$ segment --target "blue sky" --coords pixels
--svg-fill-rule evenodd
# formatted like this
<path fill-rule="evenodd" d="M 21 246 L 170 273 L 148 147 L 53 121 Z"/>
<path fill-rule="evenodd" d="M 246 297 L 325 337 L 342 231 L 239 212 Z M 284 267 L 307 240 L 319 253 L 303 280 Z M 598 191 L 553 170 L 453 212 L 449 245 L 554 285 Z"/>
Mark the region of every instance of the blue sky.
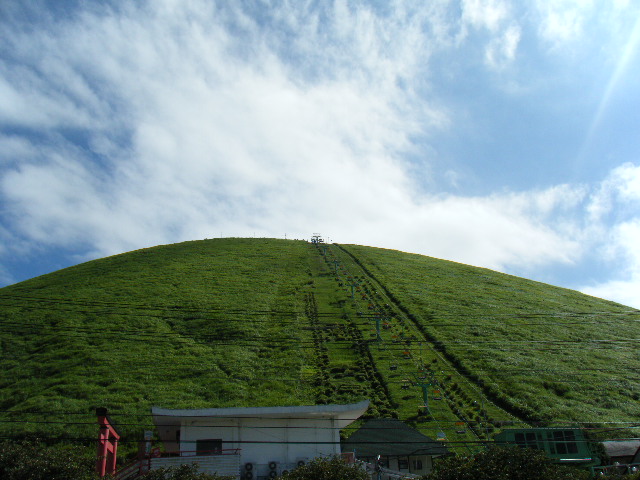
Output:
<path fill-rule="evenodd" d="M 0 5 L 0 285 L 6 285 L 87 260 L 160 244 L 224 236 L 256 236 L 306 238 L 317 231 L 334 241 L 398 249 L 499 270 L 640 307 L 640 19 L 640 4 L 630 0 L 564 0 L 519 2 L 503 0 L 233 2 L 158 0 L 134 2 L 8 1 Z"/>

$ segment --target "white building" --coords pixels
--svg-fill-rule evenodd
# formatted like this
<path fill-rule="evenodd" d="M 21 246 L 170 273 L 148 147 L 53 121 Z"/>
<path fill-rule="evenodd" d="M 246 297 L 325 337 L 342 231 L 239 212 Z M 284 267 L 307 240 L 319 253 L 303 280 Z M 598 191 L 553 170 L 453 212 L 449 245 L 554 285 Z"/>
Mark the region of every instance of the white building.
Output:
<path fill-rule="evenodd" d="M 340 430 L 359 418 L 368 408 L 369 400 L 354 404 L 281 407 L 224 408 L 188 410 L 172 410 L 153 407 L 152 413 L 158 434 L 167 452 L 159 457 L 150 458 L 149 467 L 153 469 L 165 466 L 197 462 L 201 471 L 223 475 L 234 475 L 238 478 L 258 480 L 262 477 L 272 478 L 315 457 L 340 454 Z"/>

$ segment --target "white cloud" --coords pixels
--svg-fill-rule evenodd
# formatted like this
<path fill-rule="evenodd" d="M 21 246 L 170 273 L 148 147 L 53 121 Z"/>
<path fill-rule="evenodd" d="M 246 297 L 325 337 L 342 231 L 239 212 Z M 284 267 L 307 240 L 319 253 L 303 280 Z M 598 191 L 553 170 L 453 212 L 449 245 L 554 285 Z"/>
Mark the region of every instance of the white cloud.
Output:
<path fill-rule="evenodd" d="M 519 26 L 512 25 L 506 29 L 501 36 L 493 38 L 485 50 L 485 61 L 491 68 L 500 68 L 514 60 L 521 34 Z"/>
<path fill-rule="evenodd" d="M 504 192 L 482 197 L 467 195 L 433 195 L 409 173 L 428 170 L 430 164 L 409 164 L 408 156 L 416 155 L 414 137 L 425 138 L 456 126 L 446 107 L 431 99 L 427 81 L 433 52 L 452 52 L 465 29 L 482 30 L 486 65 L 495 70 L 515 61 L 522 31 L 506 1 L 464 1 L 462 17 L 451 22 L 448 2 L 434 2 L 422 10 L 400 3 L 383 15 L 365 4 L 342 2 L 309 8 L 298 2 L 264 9 L 259 17 L 236 6 L 196 0 L 187 3 L 164 1 L 131 4 L 116 11 L 102 6 L 81 12 L 75 18 L 26 33 L 14 25 L 1 46 L 20 50 L 21 63 L 1 58 L 0 104 L 5 106 L 1 124 L 27 133 L 0 136 L 3 224 L 10 228 L 12 241 L 5 244 L 4 257 L 27 245 L 71 248 L 89 258 L 152 245 L 215 236 L 283 236 L 303 238 L 318 230 L 339 242 L 385 246 L 502 270 L 579 262 L 588 248 L 603 248 L 608 215 L 619 204 L 629 205 L 638 191 L 638 168 L 630 164 L 618 168 L 590 198 L 588 186 L 562 185 L 522 192 Z M 633 218 L 624 218 L 612 240 L 618 257 L 631 246 Z M 455 166 L 443 166 L 450 183 L 461 183 Z M 586 224 L 584 210 L 587 200 L 592 226 Z"/>
<path fill-rule="evenodd" d="M 458 35 L 458 42 L 468 38 L 470 28 L 479 31 L 486 31 L 489 39 L 483 39 L 484 45 L 484 63 L 491 69 L 500 69 L 512 62 L 515 58 L 521 35 L 521 28 L 514 17 L 510 3 L 500 0 L 462 0 L 461 5 L 462 10 L 460 31 Z"/>
<path fill-rule="evenodd" d="M 623 200 L 628 201 L 640 201 L 640 166 L 637 166 L 631 163 L 626 163 L 613 170 L 611 175 L 613 182 L 617 187 L 618 193 Z"/>
<path fill-rule="evenodd" d="M 462 20 L 477 28 L 485 28 L 491 32 L 496 33 L 510 14 L 508 4 L 501 0 L 462 0 Z"/>
<path fill-rule="evenodd" d="M 582 287 L 581 291 L 591 295 L 616 301 L 640 309 L 640 251 L 638 247 L 640 243 L 640 217 L 635 220 L 618 224 L 612 229 L 607 247 L 609 255 L 619 267 L 619 273 L 614 279 L 594 285 Z"/>
<path fill-rule="evenodd" d="M 36 150 L 28 140 L 16 135 L 4 135 L 0 134 L 0 164 L 13 162 L 30 158 L 36 154 Z"/>
<path fill-rule="evenodd" d="M 408 146 L 408 135 L 447 121 L 440 112 L 429 108 L 415 109 L 394 81 L 401 75 L 410 76 L 418 68 L 420 53 L 411 53 L 417 42 L 417 31 L 405 15 L 386 24 L 365 8 L 341 13 L 321 31 L 306 32 L 312 38 L 281 38 L 279 33 L 246 17 L 238 10 L 211 13 L 206 2 L 192 2 L 186 9 L 167 2 L 156 8 L 127 9 L 118 16 L 109 11 L 80 15 L 81 24 L 60 24 L 58 33 L 32 37 L 16 31 L 11 40 L 26 50 L 27 72 L 37 72 L 39 80 L 49 77 L 71 79 L 59 95 L 53 94 L 51 84 L 36 90 L 36 95 L 49 95 L 54 106 L 75 99 L 74 108 L 47 108 L 46 120 L 35 120 L 27 110 L 24 121 L 15 116 L 5 121 L 34 127 L 66 125 L 67 116 L 78 117 L 95 152 L 78 149 L 60 139 L 46 153 L 4 173 L 2 184 L 4 197 L 12 206 L 13 228 L 22 235 L 52 245 L 89 244 L 93 254 L 106 254 L 146 244 L 180 240 L 222 226 L 231 234 L 247 225 L 273 231 L 267 212 L 273 204 L 286 211 L 310 207 L 308 218 L 332 196 L 358 210 L 369 196 L 384 197 L 390 189 L 409 183 L 396 155 Z M 279 49 L 293 42 L 303 55 L 313 50 L 317 65 L 328 72 L 312 79 L 300 75 Z M 12 95 L 25 105 L 36 104 L 27 92 L 15 90 Z M 227 16 L 240 21 L 241 34 L 224 23 Z M 117 145 L 121 131 L 126 130 L 131 145 Z M 45 61 L 50 50 L 64 66 Z M 85 118 L 94 115 L 100 119 L 99 127 Z M 21 68 L 11 72 L 18 85 Z M 37 56 L 29 45 L 46 49 Z M 99 97 L 87 94 L 89 83 Z M 320 44 L 326 45 L 328 53 L 321 54 Z"/>
<path fill-rule="evenodd" d="M 627 162 L 614 169 L 603 182 L 591 198 L 588 206 L 589 220 L 600 227 L 601 243 L 599 247 L 603 259 L 616 267 L 616 271 L 610 280 L 593 285 L 581 286 L 580 290 L 592 295 L 617 301 L 640 309 L 640 251 L 638 247 L 640 242 L 640 167 Z"/>
<path fill-rule="evenodd" d="M 593 7 L 593 1 L 585 0 L 537 0 L 535 4 L 541 19 L 539 29 L 540 36 L 553 47 L 556 48 L 560 46 L 579 39 L 584 34 L 584 25 L 587 17 Z"/>
<path fill-rule="evenodd" d="M 78 124 L 90 120 L 75 109 L 73 104 L 63 98 L 54 98 L 46 92 L 40 92 L 36 90 L 43 87 L 39 85 L 33 86 L 32 83 L 40 83 L 43 79 L 34 79 L 30 72 L 21 72 L 20 78 L 14 78 L 12 82 L 0 76 L 0 121 L 4 123 L 10 123 L 15 125 L 31 127 L 49 127 L 53 126 Z"/>
<path fill-rule="evenodd" d="M 581 288 L 580 291 L 588 295 L 609 300 L 638 309 L 640 309 L 640 280 L 636 276 L 631 278 L 622 280 L 614 280 L 594 286 Z"/>
<path fill-rule="evenodd" d="M 580 62 L 584 62 L 595 56 L 605 58 L 609 57 L 607 61 L 618 62 L 630 41 L 629 37 L 637 24 L 639 11 L 637 2 L 598 0 L 535 0 L 531 14 L 534 18 L 538 36 L 547 48 L 560 55 L 566 61 L 576 59 Z"/>
<path fill-rule="evenodd" d="M 626 163 L 614 169 L 591 196 L 587 209 L 591 222 L 602 222 L 604 217 L 613 213 L 620 215 L 624 215 L 629 213 L 627 205 L 633 205 L 640 200 L 640 166 L 636 166 L 631 163 Z"/>
<path fill-rule="evenodd" d="M 537 207 L 548 192 L 533 192 L 528 194 L 502 194 L 484 198 L 448 197 L 430 202 L 422 206 L 419 220 L 414 222 L 415 234 L 424 236 L 422 253 L 451 259 L 504 271 L 508 268 L 540 265 L 548 263 L 570 263 L 580 255 L 580 248 L 576 241 L 563 236 L 556 231 L 546 212 Z"/>

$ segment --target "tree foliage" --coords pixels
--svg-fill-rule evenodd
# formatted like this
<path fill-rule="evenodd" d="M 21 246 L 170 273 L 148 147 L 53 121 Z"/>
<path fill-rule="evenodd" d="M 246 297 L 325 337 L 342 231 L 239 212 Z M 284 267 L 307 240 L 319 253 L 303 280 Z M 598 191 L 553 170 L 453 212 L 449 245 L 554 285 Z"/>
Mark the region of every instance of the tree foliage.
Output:
<path fill-rule="evenodd" d="M 473 455 L 467 456 L 454 456 L 443 458 L 435 463 L 433 472 L 425 476 L 424 480 L 475 480 L 479 479 L 488 480 L 585 480 L 589 478 L 589 472 L 577 468 L 554 464 L 543 452 L 536 450 L 511 447 L 492 447 Z"/>
<path fill-rule="evenodd" d="M 604 478 L 607 480 L 640 480 L 640 472 L 631 473 L 627 473 L 617 472 L 614 470 L 609 470 Z"/>
<path fill-rule="evenodd" d="M 235 477 L 229 476 L 222 476 L 215 474 L 199 473 L 197 464 L 184 464 L 184 465 L 160 468 L 149 472 L 142 476 L 140 480 L 234 480 Z"/>
<path fill-rule="evenodd" d="M 7 480 L 91 480 L 98 478 L 94 472 L 95 466 L 95 454 L 91 454 L 84 447 L 59 444 L 50 446 L 35 440 L 24 440 L 19 442 L 9 441 L 0 441 L 0 479 Z"/>
<path fill-rule="evenodd" d="M 369 475 L 358 465 L 346 463 L 344 459 L 338 456 L 331 457 L 321 457 L 315 458 L 304 465 L 298 467 L 291 471 L 284 474 L 279 478 L 282 480 L 370 480 Z"/>

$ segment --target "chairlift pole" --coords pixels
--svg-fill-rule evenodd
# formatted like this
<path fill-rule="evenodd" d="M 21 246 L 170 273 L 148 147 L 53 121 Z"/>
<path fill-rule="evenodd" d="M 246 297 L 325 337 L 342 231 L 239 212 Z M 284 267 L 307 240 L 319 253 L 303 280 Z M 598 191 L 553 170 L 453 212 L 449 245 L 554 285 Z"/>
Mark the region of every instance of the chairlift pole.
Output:
<path fill-rule="evenodd" d="M 350 284 L 351 288 L 351 294 L 352 300 L 355 300 L 355 288 L 360 284 L 354 279 L 352 283 Z"/>
<path fill-rule="evenodd" d="M 418 385 L 420 385 L 422 389 L 423 396 L 424 406 L 427 412 L 429 412 L 428 397 L 428 388 L 431 384 L 430 383 L 426 384 L 422 383 Z"/>
<path fill-rule="evenodd" d="M 421 387 L 423 396 L 424 407 L 426 412 L 430 414 L 428 398 L 428 387 L 435 385 L 436 383 L 434 375 L 433 376 L 433 372 L 429 381 L 416 381 L 416 385 Z"/>

